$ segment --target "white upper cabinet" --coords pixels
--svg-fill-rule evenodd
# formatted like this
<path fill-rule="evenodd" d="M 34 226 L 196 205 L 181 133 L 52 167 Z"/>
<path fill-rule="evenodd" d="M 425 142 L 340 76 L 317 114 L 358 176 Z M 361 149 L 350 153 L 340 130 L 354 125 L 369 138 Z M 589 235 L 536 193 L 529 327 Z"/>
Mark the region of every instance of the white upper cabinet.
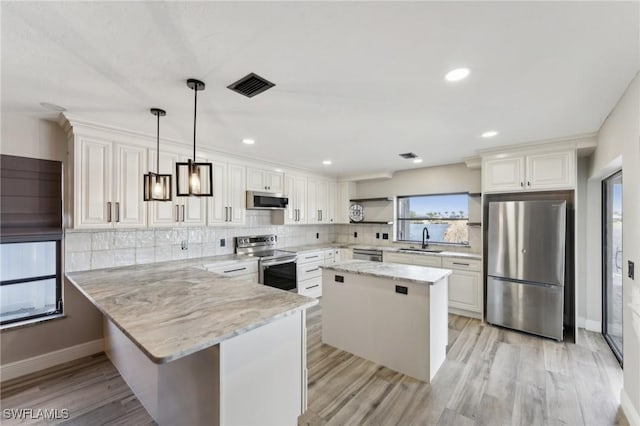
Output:
<path fill-rule="evenodd" d="M 248 167 L 246 173 L 247 178 L 246 183 L 247 190 L 255 191 L 279 193 L 283 193 L 284 187 L 284 173 Z"/>
<path fill-rule="evenodd" d="M 143 200 L 142 188 L 146 162 L 146 149 L 138 147 L 121 145 L 111 142 L 79 136 L 75 141 L 73 149 L 74 157 L 74 228 L 146 227 L 146 210 Z"/>
<path fill-rule="evenodd" d="M 535 153 L 528 155 L 513 156 L 506 158 L 489 158 L 483 159 L 482 167 L 483 181 L 483 192 L 507 192 L 537 190 L 548 190 L 571 189 L 575 188 L 576 160 L 576 153 L 572 150 L 555 152 Z"/>
<path fill-rule="evenodd" d="M 161 151 L 159 170 L 160 174 L 168 174 L 172 175 L 172 201 L 149 201 L 149 225 L 155 227 L 196 226 L 204 226 L 206 222 L 206 210 L 207 204 L 206 197 L 176 197 L 176 190 L 177 180 L 175 162 L 186 162 L 189 158 L 171 152 Z M 156 171 L 156 151 L 153 149 L 149 149 L 149 162 L 147 170 Z M 186 185 L 187 176 L 182 176 L 183 182 Z M 206 161 L 201 158 L 197 158 L 197 161 Z"/>
<path fill-rule="evenodd" d="M 355 193 L 355 182 L 339 182 L 337 185 L 337 189 L 335 201 L 335 215 L 336 219 L 335 223 L 339 223 L 344 224 L 350 223 L 349 216 L 350 199 L 352 198 Z"/>
<path fill-rule="evenodd" d="M 555 153 L 531 155 L 526 157 L 526 165 L 527 177 L 526 188 L 532 190 L 541 190 L 567 188 L 571 188 L 575 187 L 576 172 L 575 159 L 575 153 L 568 151 Z"/>
<path fill-rule="evenodd" d="M 485 193 L 491 191 L 495 192 L 518 191 L 524 189 L 524 157 L 511 158 L 488 160 L 483 163 L 483 181 Z"/>
<path fill-rule="evenodd" d="M 328 200 L 328 181 L 314 178 L 307 178 L 307 223 L 329 223 Z"/>
<path fill-rule="evenodd" d="M 337 223 L 337 207 L 338 185 L 336 182 L 328 182 L 327 212 L 327 221 L 324 223 Z"/>
<path fill-rule="evenodd" d="M 285 177 L 284 193 L 288 196 L 289 202 L 286 210 L 284 223 L 287 224 L 303 224 L 307 223 L 307 178 L 303 176 L 290 175 L 286 174 Z"/>
<path fill-rule="evenodd" d="M 213 197 L 209 198 L 208 221 L 208 225 L 240 225 L 245 223 L 246 213 L 246 190 L 245 167 L 234 164 L 219 162 L 213 162 Z"/>

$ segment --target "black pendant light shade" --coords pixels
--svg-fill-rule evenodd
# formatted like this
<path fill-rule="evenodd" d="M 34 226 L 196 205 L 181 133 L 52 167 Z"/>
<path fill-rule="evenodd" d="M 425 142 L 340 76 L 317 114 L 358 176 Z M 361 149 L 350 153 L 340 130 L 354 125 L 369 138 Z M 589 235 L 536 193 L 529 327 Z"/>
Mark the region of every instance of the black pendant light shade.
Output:
<path fill-rule="evenodd" d="M 193 155 L 193 159 L 188 160 L 188 162 L 180 162 L 176 163 L 176 196 L 213 196 L 212 173 L 212 163 L 200 162 L 196 162 L 196 128 L 197 106 L 197 92 L 205 90 L 205 83 L 195 79 L 187 79 L 187 86 L 194 91 L 194 122 Z"/>
<path fill-rule="evenodd" d="M 144 175 L 143 193 L 144 201 L 171 201 L 172 197 L 171 190 L 172 185 L 171 184 L 172 176 L 169 174 L 160 174 L 159 165 L 160 152 L 159 149 L 159 129 L 160 117 L 166 115 L 166 111 L 158 108 L 151 108 L 150 112 L 157 117 L 157 138 L 156 161 L 156 173 L 150 172 Z"/>

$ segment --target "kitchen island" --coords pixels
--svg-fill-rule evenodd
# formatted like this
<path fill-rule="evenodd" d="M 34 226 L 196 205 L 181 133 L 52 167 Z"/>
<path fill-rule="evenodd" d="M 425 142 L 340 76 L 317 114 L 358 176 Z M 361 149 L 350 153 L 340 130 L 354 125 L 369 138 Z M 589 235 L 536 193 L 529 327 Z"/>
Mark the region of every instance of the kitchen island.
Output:
<path fill-rule="evenodd" d="M 204 270 L 202 265 L 212 262 L 206 259 L 180 261 L 69 273 L 67 277 L 104 315 L 105 351 L 122 376 L 152 417 L 160 424 L 297 424 L 297 418 L 306 408 L 306 336 L 305 309 L 317 304 L 316 300 L 251 282 L 232 280 Z"/>
<path fill-rule="evenodd" d="M 446 358 L 446 347 L 448 340 L 448 277 L 451 270 L 419 266 L 358 260 L 351 260 L 323 267 L 323 301 L 322 342 L 429 383 Z"/>

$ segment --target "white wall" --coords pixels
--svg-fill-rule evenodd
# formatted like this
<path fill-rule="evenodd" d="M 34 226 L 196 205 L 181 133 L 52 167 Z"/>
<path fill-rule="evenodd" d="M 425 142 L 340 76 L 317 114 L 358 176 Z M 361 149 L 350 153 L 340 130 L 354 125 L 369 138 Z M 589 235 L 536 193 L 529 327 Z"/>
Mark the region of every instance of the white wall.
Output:
<path fill-rule="evenodd" d="M 2 115 L 2 125 L 0 147 L 0 153 L 7 155 L 12 155 L 33 158 L 60 161 L 64 162 L 66 157 L 66 135 L 56 122 L 34 118 L 29 116 L 3 112 Z"/>
<path fill-rule="evenodd" d="M 355 195 L 359 198 L 406 195 L 413 195 L 447 193 L 466 192 L 481 192 L 481 174 L 480 169 L 470 169 L 463 163 L 457 163 L 448 165 L 407 170 L 396 172 L 391 179 L 380 179 L 357 182 Z"/>
<path fill-rule="evenodd" d="M 635 281 L 626 276 L 628 260 L 635 262 L 637 270 L 640 263 L 640 75 L 636 76 L 601 128 L 598 137 L 598 145 L 592 160 L 588 184 L 589 210 L 587 219 L 590 237 L 587 243 L 589 265 L 600 264 L 601 257 L 600 222 L 600 181 L 621 166 L 623 171 L 623 251 L 624 261 L 623 296 L 624 383 L 621 399 L 624 410 L 632 424 L 639 421 L 640 405 L 640 317 L 634 318 L 629 303 L 640 304 L 640 275 L 636 272 Z M 597 268 L 587 269 L 588 287 L 587 315 L 601 314 L 597 308 L 601 288 L 599 266 Z"/>
<path fill-rule="evenodd" d="M 4 330 L 0 332 L 1 343 L 0 348 L 0 363 L 6 364 L 92 341 L 102 338 L 102 315 L 90 302 L 65 280 L 63 287 L 65 318 L 36 324 L 28 327 Z M 0 150 L 1 154 L 59 161 L 63 161 L 63 174 L 66 155 L 66 137 L 62 129 L 54 122 L 16 114 L 3 113 Z"/>

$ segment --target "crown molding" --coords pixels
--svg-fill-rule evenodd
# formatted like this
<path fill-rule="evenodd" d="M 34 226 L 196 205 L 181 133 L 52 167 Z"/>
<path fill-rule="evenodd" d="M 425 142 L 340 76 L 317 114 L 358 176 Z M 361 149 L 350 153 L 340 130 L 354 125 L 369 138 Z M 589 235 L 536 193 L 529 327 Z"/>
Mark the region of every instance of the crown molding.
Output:
<path fill-rule="evenodd" d="M 535 150 L 555 150 L 564 149 L 585 150 L 594 149 L 597 145 L 597 133 L 592 133 L 542 140 L 510 145 L 504 145 L 480 150 L 476 151 L 480 157 L 484 157 L 501 153 L 514 153 Z"/>
<path fill-rule="evenodd" d="M 346 181 L 353 181 L 358 182 L 356 181 L 375 180 L 384 179 L 384 180 L 393 178 L 394 171 L 384 171 L 382 172 L 378 172 L 367 174 L 357 175 L 341 176 L 338 180 L 343 182 Z"/>

